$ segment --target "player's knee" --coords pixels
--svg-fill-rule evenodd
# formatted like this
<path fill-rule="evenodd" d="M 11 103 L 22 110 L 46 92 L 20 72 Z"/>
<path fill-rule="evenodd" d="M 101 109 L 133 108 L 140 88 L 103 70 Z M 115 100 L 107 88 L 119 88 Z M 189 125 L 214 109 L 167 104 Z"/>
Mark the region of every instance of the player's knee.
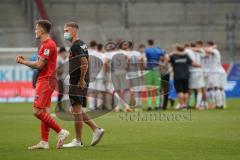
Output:
<path fill-rule="evenodd" d="M 72 108 L 72 112 L 75 114 L 81 114 L 82 112 L 82 106 L 81 105 L 77 105 Z"/>
<path fill-rule="evenodd" d="M 34 108 L 33 111 L 33 115 L 37 117 L 38 117 L 38 116 L 41 112 L 45 112 L 44 111 L 43 109 Z"/>

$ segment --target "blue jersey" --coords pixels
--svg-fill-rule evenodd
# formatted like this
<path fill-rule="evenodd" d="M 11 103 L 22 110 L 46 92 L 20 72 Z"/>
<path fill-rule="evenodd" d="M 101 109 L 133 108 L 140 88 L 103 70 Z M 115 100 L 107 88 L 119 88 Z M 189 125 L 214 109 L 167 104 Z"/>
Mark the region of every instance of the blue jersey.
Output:
<path fill-rule="evenodd" d="M 158 47 L 150 47 L 145 49 L 145 53 L 147 61 L 147 69 L 153 69 L 159 66 L 159 62 L 161 57 L 165 55 L 165 51 L 162 49 Z"/>

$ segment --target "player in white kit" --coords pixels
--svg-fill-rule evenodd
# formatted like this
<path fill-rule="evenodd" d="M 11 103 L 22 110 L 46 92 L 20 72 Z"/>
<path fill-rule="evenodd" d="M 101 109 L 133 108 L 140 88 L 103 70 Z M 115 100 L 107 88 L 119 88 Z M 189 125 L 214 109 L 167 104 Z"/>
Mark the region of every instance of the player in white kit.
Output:
<path fill-rule="evenodd" d="M 98 46 L 102 46 L 99 44 L 97 44 L 97 48 L 98 49 L 93 50 L 89 50 L 90 60 L 90 62 L 94 63 L 95 64 L 90 65 L 90 74 L 96 71 L 96 74 L 94 73 L 94 81 L 90 82 L 89 87 L 90 88 L 96 90 L 96 92 L 91 93 L 90 97 L 89 98 L 89 107 L 92 112 L 95 108 L 100 109 L 100 107 L 103 103 L 104 96 L 104 92 L 106 91 L 105 83 L 104 79 L 106 75 L 106 67 L 107 59 L 102 50 L 98 50 L 99 47 Z M 93 56 L 95 61 L 93 62 L 91 60 L 93 58 Z"/>
<path fill-rule="evenodd" d="M 203 74 L 204 86 L 202 90 L 203 95 L 202 97 L 201 108 L 208 108 L 209 104 L 208 103 L 208 96 L 207 91 L 209 87 L 209 74 L 210 66 L 209 68 L 210 63 L 209 62 L 209 58 L 207 52 L 206 52 L 202 41 L 196 41 L 195 44 L 195 51 L 200 52 L 206 55 L 202 57 L 201 58 L 201 62 Z"/>
<path fill-rule="evenodd" d="M 96 57 L 97 53 L 97 42 L 94 40 L 92 40 L 89 44 L 89 49 L 88 49 L 90 68 L 89 66 L 90 76 L 91 82 L 90 80 L 89 87 L 87 88 L 95 90 L 96 88 L 95 77 L 98 71 L 97 69 L 102 66 L 97 66 L 100 65 L 97 60 L 98 58 Z M 97 102 L 97 97 L 96 93 L 89 93 L 89 107 L 90 111 L 96 110 L 97 106 L 96 100 Z"/>
<path fill-rule="evenodd" d="M 126 98 L 124 96 L 124 91 L 127 87 L 126 80 L 126 75 L 127 71 L 125 66 L 127 66 L 128 58 L 127 52 L 121 49 L 116 49 L 116 46 L 113 45 L 117 45 L 113 42 L 109 42 L 108 44 L 112 43 L 112 47 L 111 45 L 109 45 L 110 47 L 108 51 L 105 54 L 108 60 L 107 61 L 108 70 L 107 79 L 108 83 L 107 84 L 107 90 L 112 93 L 114 94 L 114 95 L 117 99 L 117 105 L 114 109 L 114 111 L 118 112 L 120 109 L 124 108 L 124 110 L 128 112 L 132 111 L 132 110 L 129 105 L 125 102 Z"/>
<path fill-rule="evenodd" d="M 190 66 L 190 77 L 189 82 L 190 96 L 193 95 L 194 95 L 194 91 L 198 92 L 197 93 L 196 106 L 197 109 L 203 109 L 201 106 L 203 94 L 204 82 L 203 68 L 201 67 L 194 67 Z M 191 46 L 186 48 L 185 49 L 185 53 L 186 51 L 188 55 L 191 59 L 193 61 L 198 64 L 202 64 L 202 60 L 206 55 L 205 51 L 201 49 L 195 49 L 195 44 L 191 44 Z"/>
<path fill-rule="evenodd" d="M 132 41 L 129 41 L 129 49 L 128 53 L 129 61 L 128 69 L 127 78 L 129 81 L 129 88 L 131 91 L 131 97 L 130 95 L 131 100 L 135 99 L 135 109 L 138 109 L 142 107 L 141 96 L 141 87 L 143 84 L 143 76 L 141 76 L 141 73 L 143 73 L 144 65 L 144 58 L 142 54 L 141 56 L 141 53 L 135 50 L 134 49 L 134 45 Z"/>
<path fill-rule="evenodd" d="M 221 63 L 221 55 L 216 45 L 212 42 L 207 42 L 207 45 L 206 50 L 209 54 L 210 66 L 210 73 L 211 75 L 209 81 L 209 85 L 211 89 L 211 93 L 210 96 L 212 99 L 212 100 L 216 107 L 221 109 L 224 108 L 225 104 L 225 95 L 224 88 L 226 84 L 227 75 Z"/>

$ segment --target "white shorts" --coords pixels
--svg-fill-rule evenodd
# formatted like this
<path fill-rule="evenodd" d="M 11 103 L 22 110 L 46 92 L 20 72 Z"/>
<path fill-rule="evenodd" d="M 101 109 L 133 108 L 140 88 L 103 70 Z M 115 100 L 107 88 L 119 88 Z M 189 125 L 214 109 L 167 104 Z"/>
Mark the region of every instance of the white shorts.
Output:
<path fill-rule="evenodd" d="M 209 72 L 203 72 L 204 86 L 204 88 L 210 88 L 211 86 L 210 87 L 209 76 Z"/>
<path fill-rule="evenodd" d="M 128 88 L 128 85 L 126 79 L 126 75 L 124 74 L 121 74 L 117 75 L 112 75 L 111 79 L 112 77 L 112 82 L 114 90 L 124 90 Z"/>
<path fill-rule="evenodd" d="M 90 83 L 89 84 L 89 88 L 94 89 L 100 91 L 106 91 L 106 87 L 104 83 L 104 79 L 96 79 L 96 80 Z"/>
<path fill-rule="evenodd" d="M 189 88 L 192 89 L 196 89 L 203 88 L 205 84 L 204 83 L 204 76 L 202 72 L 191 72 L 190 75 L 189 84 Z"/>
<path fill-rule="evenodd" d="M 226 73 L 223 73 L 217 72 L 215 73 L 211 73 L 211 76 L 209 78 L 209 82 L 211 87 L 215 87 L 224 88 L 226 84 L 227 80 L 227 76 Z"/>
<path fill-rule="evenodd" d="M 220 87 L 224 89 L 227 84 L 227 73 L 220 73 L 221 77 L 220 75 Z"/>

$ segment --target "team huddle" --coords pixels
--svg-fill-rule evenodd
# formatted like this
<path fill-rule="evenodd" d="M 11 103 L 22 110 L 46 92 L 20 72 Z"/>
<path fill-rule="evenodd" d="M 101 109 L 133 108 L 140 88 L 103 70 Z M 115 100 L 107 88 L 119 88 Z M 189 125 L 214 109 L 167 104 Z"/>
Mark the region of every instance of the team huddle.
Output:
<path fill-rule="evenodd" d="M 214 43 L 210 41 L 204 46 L 202 41 L 198 41 L 190 44 L 185 44 L 185 46 L 178 46 L 176 47 L 178 51 L 175 53 L 170 53 L 179 56 L 179 53 L 188 57 L 190 62 L 190 67 L 184 70 L 189 70 L 189 75 L 185 76 L 189 78 L 187 78 L 185 83 L 190 83 L 188 84 L 184 84 L 190 88 L 182 92 L 184 97 L 188 100 L 185 100 L 185 102 L 182 102 L 182 98 L 179 94 L 180 104 L 178 107 L 194 106 L 198 109 L 205 109 L 210 108 L 208 109 L 219 108 L 224 108 L 225 104 L 225 96 L 224 87 L 226 84 L 226 73 L 221 63 L 221 56 L 219 51 Z M 196 103 L 195 104 L 190 101 L 195 99 Z M 175 74 L 179 72 L 173 69 Z M 179 86 L 175 85 L 176 91 Z M 190 94 L 190 99 L 186 98 Z M 177 81 L 178 78 L 176 77 L 175 81 Z M 180 68 L 182 66 L 177 66 Z M 183 62 L 179 62 L 180 64 Z"/>
<path fill-rule="evenodd" d="M 34 114 L 41 122 L 41 142 L 28 148 L 31 149 L 49 149 L 48 139 L 50 129 L 53 129 L 58 135 L 57 148 L 70 147 L 83 147 L 82 138 L 83 122 L 91 128 L 93 132 L 92 146 L 96 145 L 101 139 L 104 133 L 104 128 L 99 128 L 83 109 L 88 107 L 91 112 L 101 107 L 109 110 L 113 109 L 117 112 L 121 110 L 128 112 L 141 109 L 146 106 L 149 111 L 154 109 L 159 110 L 163 110 L 167 109 L 169 99 L 173 108 L 175 97 L 173 91 L 176 91 L 178 100 L 177 109 L 192 107 L 199 109 L 225 108 L 225 98 L 224 87 L 226 83 L 226 73 L 221 64 L 221 56 L 216 44 L 210 41 L 204 45 L 202 41 L 183 45 L 178 44 L 174 45 L 172 50 L 169 54 L 163 49 L 154 45 L 154 40 L 150 39 L 147 46 L 141 43 L 135 51 L 133 42 L 120 40 L 116 41 L 110 41 L 105 45 L 100 44 L 95 41 L 91 41 L 89 46 L 79 39 L 78 34 L 79 26 L 74 22 L 69 22 L 64 25 L 64 39 L 71 42 L 68 61 L 69 67 L 70 84 L 68 93 L 71 106 L 70 109 L 74 117 L 75 137 L 69 144 L 63 144 L 70 133 L 67 130 L 60 127 L 50 115 L 49 110 L 51 103 L 51 96 L 57 85 L 62 84 L 61 80 L 56 78 L 57 58 L 57 48 L 55 43 L 50 37 L 51 23 L 46 20 L 40 20 L 36 22 L 35 32 L 36 37 L 41 43 L 38 50 L 38 61 L 28 61 L 22 56 L 16 57 L 16 62 L 38 70 L 39 72 L 36 84 L 36 90 L 34 102 Z M 115 97 L 115 102 L 105 100 L 108 95 Z M 60 102 L 63 93 L 59 93 L 60 97 L 58 101 Z M 60 86 L 57 88 L 64 88 Z"/>
<path fill-rule="evenodd" d="M 219 51 L 214 43 L 209 41 L 205 46 L 201 40 L 194 43 L 182 45 L 178 44 L 174 45 L 172 51 L 167 54 L 165 50 L 155 46 L 153 40 L 148 40 L 148 46 L 143 45 L 139 45 L 138 50 L 134 50 L 133 42 L 129 41 L 112 42 L 109 44 L 115 44 L 104 50 L 103 46 L 95 41 L 91 41 L 89 45 L 89 55 L 92 60 L 90 64 L 98 64 L 95 59 L 96 57 L 101 60 L 101 66 L 92 65 L 90 74 L 96 72 L 96 68 L 101 68 L 97 77 L 90 84 L 89 88 L 97 91 L 98 95 L 94 94 L 94 93 L 89 96 L 89 109 L 92 110 L 98 109 L 99 106 L 112 106 L 103 102 L 104 93 L 107 92 L 114 93 L 118 100 L 113 107 L 115 111 L 123 110 L 128 111 L 141 108 L 144 105 L 142 95 L 145 91 L 147 99 L 147 110 L 158 109 L 166 109 L 168 105 L 168 101 L 174 100 L 173 89 L 174 86 L 178 99 L 177 109 L 186 108 L 190 107 L 202 110 L 202 109 L 225 108 L 225 96 L 224 87 L 226 84 L 226 73 L 221 63 L 221 56 Z M 135 103 L 130 102 L 134 99 Z"/>

